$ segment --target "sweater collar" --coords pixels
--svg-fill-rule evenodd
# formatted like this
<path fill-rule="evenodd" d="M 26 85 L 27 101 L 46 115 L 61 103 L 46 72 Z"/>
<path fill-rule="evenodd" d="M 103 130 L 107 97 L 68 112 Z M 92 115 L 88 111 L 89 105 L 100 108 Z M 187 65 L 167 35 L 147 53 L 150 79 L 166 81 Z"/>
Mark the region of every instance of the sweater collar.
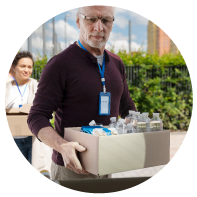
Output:
<path fill-rule="evenodd" d="M 77 46 L 76 47 L 80 50 L 83 55 L 89 58 L 95 63 L 97 62 L 97 58 L 87 51 L 83 49 L 76 44 L 78 42 L 73 43 Z M 105 61 L 108 62 L 109 62 L 110 58 L 109 59 L 109 55 L 106 49 L 104 50 L 105 56 Z"/>

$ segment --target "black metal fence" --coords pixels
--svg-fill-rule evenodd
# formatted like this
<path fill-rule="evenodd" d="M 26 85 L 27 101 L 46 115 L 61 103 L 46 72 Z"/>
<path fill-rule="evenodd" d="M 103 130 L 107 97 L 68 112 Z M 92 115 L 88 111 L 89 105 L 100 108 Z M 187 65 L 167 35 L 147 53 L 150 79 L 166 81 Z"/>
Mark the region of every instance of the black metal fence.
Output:
<path fill-rule="evenodd" d="M 153 66 L 143 65 L 141 66 L 125 66 L 127 82 L 132 87 L 132 91 L 134 91 L 136 86 L 137 87 L 146 92 L 150 90 L 156 91 L 155 87 L 158 87 L 158 91 L 163 92 L 165 96 L 173 90 L 168 88 L 172 88 L 180 100 L 184 101 L 189 106 L 185 106 L 183 110 L 177 106 L 171 105 L 176 108 L 174 109 L 181 110 L 181 114 L 174 114 L 176 115 L 169 114 L 164 118 L 164 122 L 172 124 L 178 129 L 187 129 L 191 117 L 192 107 L 191 100 L 192 87 L 189 72 L 187 66 Z M 138 110 L 144 111 L 140 105 Z M 166 128 L 168 128 L 170 124 L 165 124 Z M 156 93 L 154 91 L 153 95 Z M 165 114 L 166 112 L 164 108 Z"/>
<path fill-rule="evenodd" d="M 156 68 L 146 69 L 146 73 L 144 73 L 145 78 L 143 79 L 146 81 L 150 79 L 155 79 L 153 78 L 159 77 L 161 80 L 161 84 L 164 90 L 166 89 L 167 91 L 167 87 L 174 87 L 177 93 L 181 92 L 188 93 L 192 92 L 192 88 L 191 83 L 189 72 L 187 68 L 187 66 L 166 66 L 163 70 L 160 68 Z M 141 66 L 125 66 L 126 76 L 128 84 L 132 85 L 130 86 L 135 86 L 140 88 L 142 83 L 141 78 L 138 77 L 140 72 Z"/>

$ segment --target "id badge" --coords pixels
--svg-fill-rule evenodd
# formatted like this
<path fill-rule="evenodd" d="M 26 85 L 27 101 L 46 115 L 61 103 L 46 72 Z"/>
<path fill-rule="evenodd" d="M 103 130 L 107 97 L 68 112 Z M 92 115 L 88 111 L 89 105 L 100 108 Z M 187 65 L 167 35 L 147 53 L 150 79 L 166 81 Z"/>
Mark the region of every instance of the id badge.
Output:
<path fill-rule="evenodd" d="M 111 93 L 109 92 L 103 93 L 105 92 L 100 92 L 99 97 L 99 115 L 110 115 L 110 111 L 111 97 Z"/>

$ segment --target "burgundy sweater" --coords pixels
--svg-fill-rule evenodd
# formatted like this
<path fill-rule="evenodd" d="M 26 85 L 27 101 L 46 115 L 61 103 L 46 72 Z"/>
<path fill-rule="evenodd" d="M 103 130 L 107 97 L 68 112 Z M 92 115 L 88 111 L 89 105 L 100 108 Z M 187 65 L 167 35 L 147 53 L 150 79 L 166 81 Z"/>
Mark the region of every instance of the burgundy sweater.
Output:
<path fill-rule="evenodd" d="M 64 127 L 76 127 L 87 126 L 91 120 L 95 120 L 95 122 L 105 125 L 109 125 L 110 121 L 110 117 L 118 117 L 119 114 L 123 119 L 128 114 L 128 110 L 136 110 L 134 103 L 130 96 L 128 89 L 123 62 L 121 60 L 118 56 L 106 50 L 105 51 L 105 74 L 104 72 L 105 79 L 106 91 L 111 93 L 111 111 L 109 116 L 99 116 L 99 93 L 103 91 L 100 74 L 96 57 L 81 48 L 75 43 L 59 54 L 50 59 L 43 71 L 38 85 L 38 89 L 28 117 L 28 125 L 33 134 L 37 137 L 39 130 L 45 127 L 51 126 L 49 121 L 52 117 L 52 114 L 55 110 L 55 129 L 62 138 L 64 137 Z M 52 160 L 59 165 L 64 165 L 61 154 L 54 150 L 53 151 Z"/>

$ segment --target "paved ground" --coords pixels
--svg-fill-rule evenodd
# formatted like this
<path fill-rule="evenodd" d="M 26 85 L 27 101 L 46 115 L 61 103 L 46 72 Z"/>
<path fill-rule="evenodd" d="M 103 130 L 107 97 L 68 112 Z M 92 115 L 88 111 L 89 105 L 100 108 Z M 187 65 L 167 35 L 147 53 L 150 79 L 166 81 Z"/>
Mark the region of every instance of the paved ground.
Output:
<path fill-rule="evenodd" d="M 148 168 L 146 168 L 135 170 L 119 173 L 112 174 L 112 178 L 117 178 L 134 177 L 147 177 L 153 176 L 161 170 L 165 165 L 161 165 L 161 166 L 152 167 Z M 183 141 L 186 134 L 186 132 L 171 132 L 170 135 L 170 159 L 172 159 L 181 145 Z"/>

